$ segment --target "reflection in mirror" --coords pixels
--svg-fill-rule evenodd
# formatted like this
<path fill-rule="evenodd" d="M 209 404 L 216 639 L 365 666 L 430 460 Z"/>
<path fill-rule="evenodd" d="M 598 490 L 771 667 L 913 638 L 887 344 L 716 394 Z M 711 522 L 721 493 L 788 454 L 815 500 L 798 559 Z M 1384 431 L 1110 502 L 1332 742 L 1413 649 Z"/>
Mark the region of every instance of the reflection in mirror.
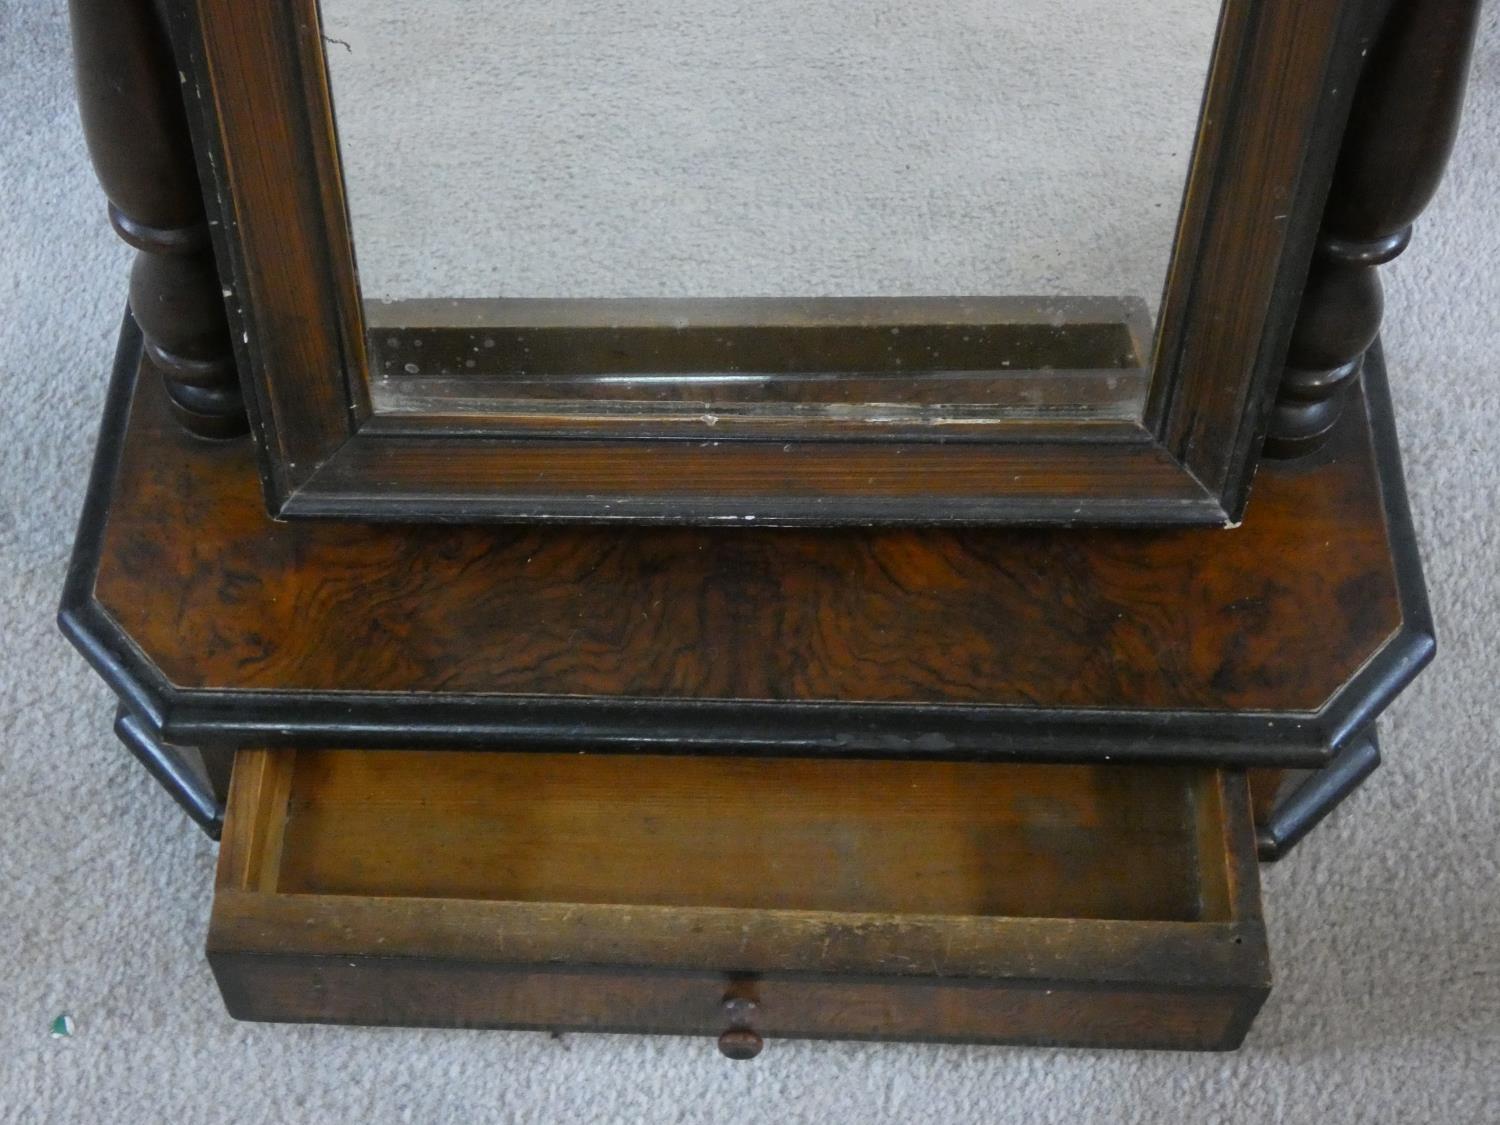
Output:
<path fill-rule="evenodd" d="M 974 0 L 918 8 L 895 0 L 740 0 L 518 3 L 513 0 L 322 0 L 323 27 L 367 336 L 372 397 L 379 413 L 438 414 L 517 431 L 566 417 L 583 427 L 655 432 L 775 432 L 957 434 L 1047 418 L 1138 419 L 1218 16 L 1216 0 L 1013 2 Z"/>

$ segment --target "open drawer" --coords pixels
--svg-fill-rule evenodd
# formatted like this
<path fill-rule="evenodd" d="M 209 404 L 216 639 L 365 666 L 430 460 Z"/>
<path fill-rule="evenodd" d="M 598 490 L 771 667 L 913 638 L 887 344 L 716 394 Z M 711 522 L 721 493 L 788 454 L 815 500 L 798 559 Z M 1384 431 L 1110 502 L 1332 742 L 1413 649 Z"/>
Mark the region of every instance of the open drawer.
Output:
<path fill-rule="evenodd" d="M 239 752 L 234 768 L 207 953 L 232 1016 L 261 1020 L 682 1033 L 718 1036 L 726 1054 L 749 1057 L 767 1036 L 883 1038 L 1204 1049 L 1236 1047 L 1268 991 L 1269 974 L 1247 790 L 1243 774 L 1195 768 L 432 751 L 258 750 Z"/>

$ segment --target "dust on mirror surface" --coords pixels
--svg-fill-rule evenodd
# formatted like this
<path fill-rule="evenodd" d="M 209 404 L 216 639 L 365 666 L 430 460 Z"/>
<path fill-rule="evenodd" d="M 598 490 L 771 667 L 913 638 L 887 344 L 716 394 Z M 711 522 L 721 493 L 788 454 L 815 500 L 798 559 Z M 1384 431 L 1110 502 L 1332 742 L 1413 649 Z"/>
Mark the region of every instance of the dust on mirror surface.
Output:
<path fill-rule="evenodd" d="M 565 418 L 585 427 L 720 436 L 816 430 L 859 436 L 987 435 L 999 424 L 1063 418 L 1106 421 L 1138 418 L 1220 10 L 1217 0 L 1014 2 L 970 0 L 916 8 L 893 0 L 704 0 L 564 0 L 543 4 L 500 0 L 321 0 L 324 38 L 366 331 L 372 397 L 378 413 L 482 417 L 519 430 Z"/>

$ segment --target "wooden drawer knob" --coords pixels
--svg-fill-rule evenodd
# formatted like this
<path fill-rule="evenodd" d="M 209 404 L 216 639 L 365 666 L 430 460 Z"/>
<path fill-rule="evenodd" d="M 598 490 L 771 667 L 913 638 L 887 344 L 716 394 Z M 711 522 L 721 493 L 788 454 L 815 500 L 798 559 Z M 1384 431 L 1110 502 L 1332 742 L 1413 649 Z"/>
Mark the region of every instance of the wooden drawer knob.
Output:
<path fill-rule="evenodd" d="M 748 1060 L 758 1056 L 764 1045 L 763 1038 L 748 1026 L 757 1008 L 755 1001 L 741 996 L 729 996 L 723 1002 L 724 1011 L 730 1026 L 718 1037 L 718 1048 L 723 1055 L 733 1060 Z"/>

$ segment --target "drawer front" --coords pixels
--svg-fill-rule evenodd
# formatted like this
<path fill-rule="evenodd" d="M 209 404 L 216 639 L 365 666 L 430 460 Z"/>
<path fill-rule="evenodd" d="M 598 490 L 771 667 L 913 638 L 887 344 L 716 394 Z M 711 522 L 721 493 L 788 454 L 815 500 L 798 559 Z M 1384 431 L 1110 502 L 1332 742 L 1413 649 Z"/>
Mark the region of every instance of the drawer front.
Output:
<path fill-rule="evenodd" d="M 1265 989 L 1252 986 L 1217 990 L 1087 986 L 1074 982 L 951 983 L 771 977 L 746 982 L 723 975 L 595 970 L 528 970 L 477 963 L 385 958 L 220 953 L 210 957 L 229 1012 L 238 1019 L 364 1025 L 679 1034 L 718 1037 L 731 1027 L 723 998 L 748 993 L 756 1005 L 745 1027 L 763 1037 L 880 1039 L 1127 1048 L 1228 1050 L 1239 1044 L 1264 999 Z"/>
<path fill-rule="evenodd" d="M 727 1054 L 773 1037 L 877 1038 L 1220 1050 L 1238 1045 L 1269 987 L 1245 778 L 1210 770 L 940 763 L 830 762 L 383 751 L 245 751 L 236 761 L 208 953 L 231 1015 L 256 1020 L 673 1033 L 720 1036 Z"/>

